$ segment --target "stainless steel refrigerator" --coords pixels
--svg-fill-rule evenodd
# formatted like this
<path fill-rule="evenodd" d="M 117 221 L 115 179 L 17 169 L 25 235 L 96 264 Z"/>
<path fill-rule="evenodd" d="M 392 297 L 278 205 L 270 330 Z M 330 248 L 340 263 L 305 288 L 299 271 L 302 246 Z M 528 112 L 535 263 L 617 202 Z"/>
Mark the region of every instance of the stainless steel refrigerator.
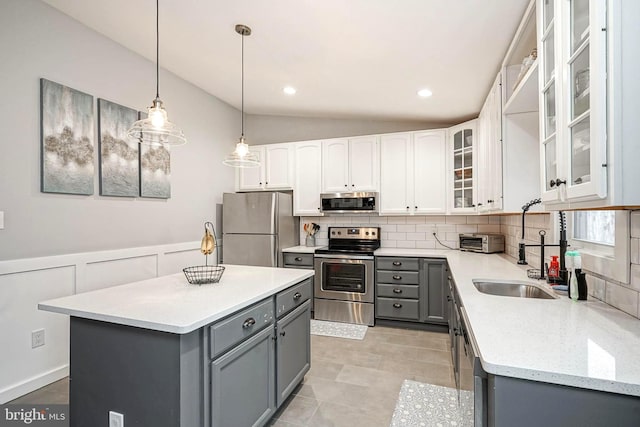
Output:
<path fill-rule="evenodd" d="M 292 196 L 286 193 L 274 192 L 256 192 L 252 193 L 223 193 L 223 262 L 227 264 L 235 264 L 276 267 L 282 267 L 282 249 L 297 245 L 299 241 L 299 218 L 293 216 Z"/>

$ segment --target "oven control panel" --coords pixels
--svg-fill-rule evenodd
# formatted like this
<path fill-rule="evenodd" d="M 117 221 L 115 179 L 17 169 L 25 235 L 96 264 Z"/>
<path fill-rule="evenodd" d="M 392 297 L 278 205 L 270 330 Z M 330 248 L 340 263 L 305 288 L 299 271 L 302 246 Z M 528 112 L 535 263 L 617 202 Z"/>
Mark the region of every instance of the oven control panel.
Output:
<path fill-rule="evenodd" d="M 380 240 L 380 227 L 329 227 L 328 231 L 329 239 L 351 239 Z"/>

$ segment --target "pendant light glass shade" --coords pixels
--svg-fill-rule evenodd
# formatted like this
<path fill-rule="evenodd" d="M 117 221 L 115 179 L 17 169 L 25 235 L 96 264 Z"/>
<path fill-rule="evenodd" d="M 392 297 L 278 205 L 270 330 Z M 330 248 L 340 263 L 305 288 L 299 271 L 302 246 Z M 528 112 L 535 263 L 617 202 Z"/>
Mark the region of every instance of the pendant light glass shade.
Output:
<path fill-rule="evenodd" d="M 142 144 L 152 145 L 156 146 L 165 145 L 176 146 L 185 144 L 187 141 L 185 136 L 181 129 L 168 120 L 167 111 L 163 108 L 161 100 L 158 98 L 153 101 L 153 105 L 148 108 L 148 116 L 147 118 L 136 121 L 128 131 L 128 137 L 137 140 Z"/>
<path fill-rule="evenodd" d="M 159 0 L 156 0 L 156 97 L 152 102 L 152 106 L 148 108 L 148 117 L 136 121 L 127 132 L 129 138 L 137 141 L 142 144 L 161 146 L 167 145 L 172 146 L 184 145 L 187 141 L 185 136 L 181 129 L 168 120 L 168 115 L 159 96 Z"/>
<path fill-rule="evenodd" d="M 242 36 L 241 64 L 241 136 L 234 151 L 224 158 L 223 164 L 233 167 L 240 168 L 252 168 L 260 166 L 260 160 L 255 153 L 250 152 L 248 144 L 245 143 L 244 132 L 244 37 L 251 35 L 251 29 L 244 25 L 239 24 L 235 26 L 235 31 Z"/>
<path fill-rule="evenodd" d="M 235 150 L 224 159 L 223 164 L 233 167 L 241 168 L 245 168 L 260 167 L 260 161 L 257 155 L 249 151 L 249 146 L 245 142 L 244 136 L 243 138 L 242 136 L 236 146 Z"/>

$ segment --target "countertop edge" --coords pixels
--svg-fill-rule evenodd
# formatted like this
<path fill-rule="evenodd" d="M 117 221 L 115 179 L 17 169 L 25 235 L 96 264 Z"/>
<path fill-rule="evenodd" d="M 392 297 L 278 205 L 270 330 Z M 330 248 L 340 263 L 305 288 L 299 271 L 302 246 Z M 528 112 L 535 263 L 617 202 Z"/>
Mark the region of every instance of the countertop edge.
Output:
<path fill-rule="evenodd" d="M 128 317 L 123 317 L 58 306 L 50 304 L 45 301 L 37 304 L 39 310 L 57 313 L 82 318 L 127 326 L 137 327 L 152 330 L 183 335 L 194 331 L 213 322 L 220 320 L 227 316 L 242 310 L 249 306 L 272 296 L 292 286 L 313 276 L 314 274 L 312 270 L 296 269 L 300 271 L 301 276 L 295 279 L 288 280 L 277 286 L 218 312 L 189 324 L 179 325 L 145 321 Z"/>

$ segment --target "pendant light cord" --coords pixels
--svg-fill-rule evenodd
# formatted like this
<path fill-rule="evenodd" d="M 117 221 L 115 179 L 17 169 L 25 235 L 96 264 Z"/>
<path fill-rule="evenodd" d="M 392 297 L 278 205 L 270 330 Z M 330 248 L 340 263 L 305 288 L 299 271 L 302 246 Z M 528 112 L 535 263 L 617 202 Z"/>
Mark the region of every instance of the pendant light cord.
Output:
<path fill-rule="evenodd" d="M 241 34 L 241 137 L 244 138 L 244 43 L 245 31 L 243 30 Z"/>
<path fill-rule="evenodd" d="M 159 99 L 159 0 L 156 0 L 156 99 Z"/>

